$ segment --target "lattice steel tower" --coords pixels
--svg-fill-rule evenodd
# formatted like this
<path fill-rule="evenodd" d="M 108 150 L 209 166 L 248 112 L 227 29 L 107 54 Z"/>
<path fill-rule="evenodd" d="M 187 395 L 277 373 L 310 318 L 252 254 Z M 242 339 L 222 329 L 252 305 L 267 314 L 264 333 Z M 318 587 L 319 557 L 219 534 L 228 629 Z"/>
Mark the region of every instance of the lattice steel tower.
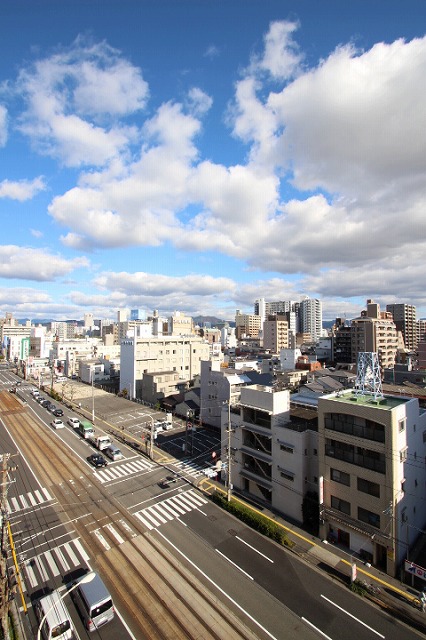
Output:
<path fill-rule="evenodd" d="M 357 376 L 355 388 L 357 395 L 361 395 L 372 394 L 376 400 L 383 398 L 381 375 L 381 373 L 378 356 L 378 352 L 359 352 L 358 355 L 357 372 Z"/>

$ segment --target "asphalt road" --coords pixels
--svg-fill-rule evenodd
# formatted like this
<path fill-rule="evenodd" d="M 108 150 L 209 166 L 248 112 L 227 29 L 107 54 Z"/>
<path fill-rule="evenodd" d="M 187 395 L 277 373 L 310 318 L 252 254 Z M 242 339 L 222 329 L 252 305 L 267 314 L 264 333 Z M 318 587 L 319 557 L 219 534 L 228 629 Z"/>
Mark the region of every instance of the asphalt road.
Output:
<path fill-rule="evenodd" d="M 121 444 L 125 459 L 109 464 L 106 469 L 94 470 L 86 460 L 93 449 L 70 428 L 54 431 L 49 425 L 51 416 L 31 399 L 25 385 L 21 385 L 20 394 L 28 400 L 28 407 L 12 402 L 14 397 L 3 394 L 1 402 L 3 428 L 0 432 L 1 451 L 20 451 L 16 480 L 9 494 L 11 520 L 29 599 L 47 587 L 56 588 L 72 575 L 95 565 L 110 586 L 119 611 L 128 624 L 128 630 L 119 617 L 99 633 L 101 638 L 152 637 L 193 637 L 198 624 L 207 623 L 213 637 L 246 637 L 309 640 L 314 637 L 337 638 L 414 638 L 414 633 L 303 562 L 294 555 L 255 533 L 220 509 L 194 488 L 192 470 L 179 462 L 159 465 Z M 83 639 L 87 635 L 76 615 L 77 631 Z M 2 372 L 0 383 L 8 387 Z M 141 610 L 144 626 L 137 615 Z M 231 629 L 222 625 L 235 623 Z"/>

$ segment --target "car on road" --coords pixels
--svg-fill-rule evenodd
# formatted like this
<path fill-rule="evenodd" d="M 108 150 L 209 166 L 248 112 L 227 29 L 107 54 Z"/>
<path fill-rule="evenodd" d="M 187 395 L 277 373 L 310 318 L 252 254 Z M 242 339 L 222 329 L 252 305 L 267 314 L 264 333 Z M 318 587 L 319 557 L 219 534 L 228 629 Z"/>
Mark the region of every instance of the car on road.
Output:
<path fill-rule="evenodd" d="M 43 398 L 45 397 L 39 395 L 39 396 L 36 397 L 36 401 L 41 405 L 46 399 L 47 398 Z"/>
<path fill-rule="evenodd" d="M 64 425 L 63 421 L 58 418 L 56 418 L 50 423 L 52 427 L 56 429 L 63 428 L 64 428 Z"/>
<path fill-rule="evenodd" d="M 96 453 L 90 455 L 87 459 L 90 464 L 97 468 L 104 467 L 106 467 L 108 463 L 107 462 L 103 455 Z"/>
<path fill-rule="evenodd" d="M 52 404 L 49 400 L 45 399 L 40 403 L 43 408 L 47 408 Z"/>
<path fill-rule="evenodd" d="M 31 391 L 31 395 L 35 398 L 39 396 L 40 394 L 39 390 L 37 389 L 35 389 Z"/>
<path fill-rule="evenodd" d="M 76 429 L 79 427 L 79 422 L 80 422 L 78 418 L 70 417 L 69 417 L 67 421 L 67 424 L 72 427 Z"/>
<path fill-rule="evenodd" d="M 17 385 L 15 386 L 18 386 L 22 384 L 22 382 L 21 381 L 17 381 L 15 384 Z"/>
<path fill-rule="evenodd" d="M 54 408 L 56 409 L 52 410 L 52 414 L 56 416 L 57 417 L 62 417 L 64 415 L 63 410 L 59 408 Z"/>
<path fill-rule="evenodd" d="M 48 410 L 53 413 L 56 409 L 57 408 L 55 404 L 50 403 L 47 407 Z"/>

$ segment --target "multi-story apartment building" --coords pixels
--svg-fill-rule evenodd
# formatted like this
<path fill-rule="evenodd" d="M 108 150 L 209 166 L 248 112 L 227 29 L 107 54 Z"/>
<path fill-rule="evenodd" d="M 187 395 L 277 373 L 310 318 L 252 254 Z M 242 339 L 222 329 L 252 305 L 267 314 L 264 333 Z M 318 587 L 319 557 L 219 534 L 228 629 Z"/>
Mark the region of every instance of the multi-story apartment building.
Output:
<path fill-rule="evenodd" d="M 182 380 L 190 380 L 201 372 L 201 360 L 208 360 L 210 347 L 206 341 L 197 336 L 178 336 L 146 337 L 132 336 L 121 341 L 120 372 L 120 391 L 126 389 L 130 398 L 143 400 L 142 391 L 142 380 L 145 373 L 178 372 Z"/>
<path fill-rule="evenodd" d="M 309 334 L 312 342 L 316 342 L 322 335 L 322 304 L 319 299 L 305 298 L 300 304 L 299 314 L 300 318 L 300 333 Z"/>
<path fill-rule="evenodd" d="M 248 497 L 257 500 L 299 522 L 303 521 L 302 510 L 303 497 L 309 491 L 318 487 L 317 433 L 315 429 L 308 428 L 306 421 L 300 423 L 290 421 L 290 392 L 286 390 L 278 391 L 269 386 L 259 385 L 250 385 L 241 388 L 239 404 L 224 407 L 222 414 L 222 461 L 228 460 L 228 445 L 230 449 L 231 471 L 231 484 Z M 229 420 L 231 424 L 231 433 L 228 433 Z"/>
<path fill-rule="evenodd" d="M 367 309 L 361 313 L 361 316 L 352 320 L 351 325 L 352 355 L 352 361 L 357 362 L 359 352 L 377 352 L 381 369 L 394 367 L 396 354 L 400 343 L 399 342 L 398 335 L 395 324 L 390 313 L 386 312 L 380 312 L 380 305 L 371 300 L 367 300 Z"/>
<path fill-rule="evenodd" d="M 263 348 L 270 351 L 274 354 L 279 354 L 281 350 L 289 347 L 289 337 L 288 322 L 285 315 L 277 314 L 275 315 L 268 315 L 263 324 Z"/>
<path fill-rule="evenodd" d="M 6 359 L 10 361 L 19 361 L 27 358 L 29 354 L 31 329 L 31 323 L 27 322 L 25 326 L 20 324 L 14 319 L 12 314 L 7 313 L 5 317 L 0 320 L 0 336 L 2 352 Z"/>
<path fill-rule="evenodd" d="M 353 362 L 352 357 L 352 348 L 351 327 L 347 325 L 343 318 L 336 318 L 336 320 L 332 330 L 332 353 L 331 357 L 333 362 L 338 363 L 347 364 Z"/>
<path fill-rule="evenodd" d="M 422 319 L 418 319 L 416 323 L 416 327 L 417 343 L 421 341 L 423 342 L 426 341 L 426 320 Z"/>
<path fill-rule="evenodd" d="M 394 304 L 388 304 L 386 307 L 387 312 L 391 313 L 397 330 L 401 332 L 404 340 L 405 348 L 413 352 L 417 347 L 417 340 L 416 306 L 403 303 L 396 303 Z"/>
<path fill-rule="evenodd" d="M 247 337 L 258 338 L 260 333 L 262 329 L 262 320 L 261 316 L 253 314 L 242 314 L 238 309 L 235 316 L 236 330 L 236 336 L 239 341 L 243 336 Z"/>
<path fill-rule="evenodd" d="M 168 321 L 168 334 L 173 336 L 182 335 L 195 335 L 193 319 L 189 316 L 186 316 L 182 313 L 176 310 L 170 317 Z"/>
<path fill-rule="evenodd" d="M 426 514 L 423 506 L 426 478 L 424 461 L 426 450 L 426 412 L 419 408 L 418 399 L 399 396 L 377 396 L 370 392 L 346 390 L 319 398 L 318 404 L 318 428 L 321 524 L 319 533 L 323 538 L 334 539 L 364 560 L 373 564 L 392 576 L 396 576 L 421 530 L 425 528 Z"/>

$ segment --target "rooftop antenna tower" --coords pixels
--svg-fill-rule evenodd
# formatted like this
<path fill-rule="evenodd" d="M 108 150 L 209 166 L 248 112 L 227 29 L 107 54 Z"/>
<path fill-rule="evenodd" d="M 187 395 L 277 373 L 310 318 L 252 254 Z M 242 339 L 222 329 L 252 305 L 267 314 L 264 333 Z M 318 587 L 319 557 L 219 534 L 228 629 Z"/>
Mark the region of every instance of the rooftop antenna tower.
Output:
<path fill-rule="evenodd" d="M 357 377 L 355 387 L 357 396 L 371 394 L 377 400 L 383 398 L 381 374 L 378 356 L 377 352 L 358 352 Z"/>

